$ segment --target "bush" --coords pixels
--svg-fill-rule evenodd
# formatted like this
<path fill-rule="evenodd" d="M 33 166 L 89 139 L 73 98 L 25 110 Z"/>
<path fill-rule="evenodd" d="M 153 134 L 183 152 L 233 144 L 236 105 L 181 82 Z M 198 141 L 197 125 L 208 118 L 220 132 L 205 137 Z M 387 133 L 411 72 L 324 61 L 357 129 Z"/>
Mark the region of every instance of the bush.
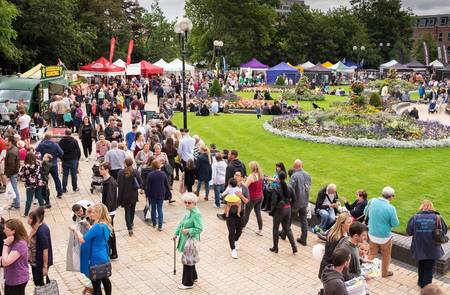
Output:
<path fill-rule="evenodd" d="M 371 94 L 369 101 L 369 105 L 373 106 L 377 108 L 381 107 L 382 106 L 382 102 L 380 94 L 376 92 L 375 92 Z"/>
<path fill-rule="evenodd" d="M 310 86 L 308 77 L 305 75 L 303 75 L 300 79 L 296 86 L 295 92 L 299 95 L 304 95 L 304 92 L 308 90 L 309 90 L 309 86 Z"/>
<path fill-rule="evenodd" d="M 362 106 L 366 105 L 366 98 L 364 96 L 360 95 L 353 95 L 350 100 L 351 102 L 351 104 L 361 107 L 364 107 Z"/>
<path fill-rule="evenodd" d="M 365 87 L 364 83 L 357 81 L 351 85 L 351 88 L 352 92 L 359 96 L 360 95 L 362 94 L 365 88 Z"/>
<path fill-rule="evenodd" d="M 275 85 L 280 86 L 285 86 L 285 81 L 284 77 L 280 75 L 281 76 L 278 76 L 276 80 Z"/>
<path fill-rule="evenodd" d="M 297 101 L 321 101 L 325 100 L 325 96 L 321 94 L 318 94 L 308 89 L 304 91 L 302 95 L 298 94 L 297 93 L 292 91 L 284 92 L 281 96 L 282 98 L 286 100 Z"/>
<path fill-rule="evenodd" d="M 209 97 L 221 97 L 222 95 L 222 89 L 218 80 L 216 79 L 215 78 L 212 84 L 212 85 L 209 90 Z"/>

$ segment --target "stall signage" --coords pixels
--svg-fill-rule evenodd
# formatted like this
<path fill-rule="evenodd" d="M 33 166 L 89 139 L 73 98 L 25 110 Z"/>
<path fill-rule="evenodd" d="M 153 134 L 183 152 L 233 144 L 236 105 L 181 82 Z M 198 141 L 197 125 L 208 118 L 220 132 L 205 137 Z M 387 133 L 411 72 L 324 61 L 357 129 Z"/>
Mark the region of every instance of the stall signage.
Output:
<path fill-rule="evenodd" d="M 57 77 L 61 76 L 62 71 L 62 67 L 60 66 L 43 66 L 41 69 L 41 77 L 42 79 L 46 78 Z"/>

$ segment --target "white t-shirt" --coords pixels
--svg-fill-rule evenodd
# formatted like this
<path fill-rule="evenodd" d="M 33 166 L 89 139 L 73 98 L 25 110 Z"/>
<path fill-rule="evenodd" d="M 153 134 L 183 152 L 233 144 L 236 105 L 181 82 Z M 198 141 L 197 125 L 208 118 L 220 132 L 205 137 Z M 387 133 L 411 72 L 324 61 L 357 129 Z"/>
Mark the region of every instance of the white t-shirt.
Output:
<path fill-rule="evenodd" d="M 31 121 L 31 117 L 29 115 L 25 114 L 21 116 L 18 119 L 20 127 L 20 130 L 22 130 L 26 128 L 29 128 L 29 125 Z"/>

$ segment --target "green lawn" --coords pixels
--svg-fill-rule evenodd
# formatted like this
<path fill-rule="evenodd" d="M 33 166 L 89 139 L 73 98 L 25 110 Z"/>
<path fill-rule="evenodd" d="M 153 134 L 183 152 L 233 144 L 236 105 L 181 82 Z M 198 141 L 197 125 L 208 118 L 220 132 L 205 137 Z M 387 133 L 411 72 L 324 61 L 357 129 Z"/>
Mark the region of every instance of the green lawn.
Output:
<path fill-rule="evenodd" d="M 347 101 L 348 97 L 337 96 L 333 95 L 325 95 L 325 100 L 323 101 L 316 101 L 315 103 L 321 107 L 324 108 L 329 108 L 330 104 L 337 101 L 342 102 Z M 236 92 L 236 95 L 239 96 L 244 99 L 253 99 L 254 93 L 252 92 Z M 300 105 L 302 109 L 308 110 L 312 109 L 312 102 L 308 101 L 302 101 L 301 100 Z M 271 93 L 271 94 L 274 99 L 278 99 L 280 97 L 281 93 Z M 291 100 L 287 103 L 291 104 L 295 102 Z"/>
<path fill-rule="evenodd" d="M 270 120 L 270 116 L 265 116 L 258 121 L 254 115 L 232 114 L 223 114 L 219 116 L 199 117 L 189 114 L 188 123 L 191 134 L 199 134 L 207 144 L 214 143 L 221 149 L 237 149 L 240 154 L 240 159 L 247 164 L 252 160 L 257 160 L 262 166 L 266 175 L 273 175 L 276 162 L 283 161 L 287 167 L 291 167 L 294 160 L 298 158 L 304 161 L 305 169 L 312 175 L 313 185 L 311 200 L 315 202 L 316 194 L 320 188 L 331 182 L 336 183 L 341 196 L 345 196 L 353 200 L 355 191 L 360 188 L 366 189 L 371 197 L 378 196 L 384 186 L 388 185 L 393 187 L 396 191 L 396 196 L 393 203 L 396 207 L 402 224 L 396 230 L 404 233 L 406 224 L 411 215 L 416 212 L 421 200 L 426 197 L 433 201 L 437 210 L 441 211 L 447 221 L 450 220 L 450 211 L 446 210 L 450 200 L 447 177 L 450 169 L 450 148 L 432 149 L 397 149 L 352 147 L 312 143 L 276 136 L 264 131 L 262 125 L 264 121 Z M 178 126 L 182 125 L 182 114 L 176 114 L 174 120 Z"/>

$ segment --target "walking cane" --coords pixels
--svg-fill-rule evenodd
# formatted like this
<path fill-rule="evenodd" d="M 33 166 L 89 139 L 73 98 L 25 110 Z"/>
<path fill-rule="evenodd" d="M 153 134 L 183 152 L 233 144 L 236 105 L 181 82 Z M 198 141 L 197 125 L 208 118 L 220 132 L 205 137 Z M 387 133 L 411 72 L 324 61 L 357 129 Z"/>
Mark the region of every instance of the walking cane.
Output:
<path fill-rule="evenodd" d="M 176 275 L 176 239 L 173 240 L 174 248 L 174 262 L 173 260 L 174 266 L 173 275 Z"/>

